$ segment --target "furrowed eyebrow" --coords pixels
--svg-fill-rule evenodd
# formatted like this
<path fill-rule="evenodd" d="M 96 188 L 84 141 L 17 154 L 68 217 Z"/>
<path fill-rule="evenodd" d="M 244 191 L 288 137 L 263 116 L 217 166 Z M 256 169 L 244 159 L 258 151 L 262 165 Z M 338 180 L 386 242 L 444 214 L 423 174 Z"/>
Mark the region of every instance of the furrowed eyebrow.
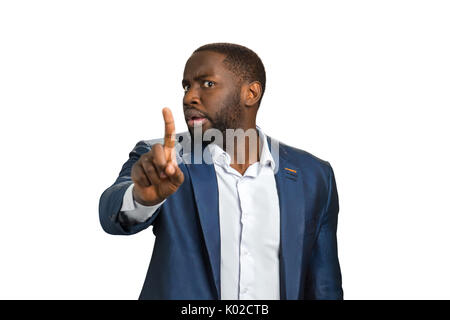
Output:
<path fill-rule="evenodd" d="M 201 80 L 205 78 L 213 77 L 213 75 L 207 74 L 202 74 L 204 75 L 200 75 L 194 78 L 194 82 L 195 81 Z M 182 84 L 183 88 L 186 84 L 189 84 L 189 81 L 185 79 L 182 80 Z"/>

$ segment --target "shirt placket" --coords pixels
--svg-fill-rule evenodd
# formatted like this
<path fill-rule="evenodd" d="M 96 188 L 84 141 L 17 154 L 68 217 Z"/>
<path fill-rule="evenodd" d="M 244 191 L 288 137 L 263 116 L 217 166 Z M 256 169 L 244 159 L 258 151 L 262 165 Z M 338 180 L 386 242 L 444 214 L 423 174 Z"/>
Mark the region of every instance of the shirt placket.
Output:
<path fill-rule="evenodd" d="M 250 240 L 252 231 L 251 216 L 251 206 L 249 192 L 251 192 L 250 179 L 243 176 L 238 182 L 237 186 L 239 199 L 241 207 L 241 238 L 239 251 L 240 259 L 239 295 L 239 299 L 251 299 L 251 296 L 254 279 L 254 266 L 253 268 L 254 261 L 251 250 L 250 251 L 251 245 Z"/>

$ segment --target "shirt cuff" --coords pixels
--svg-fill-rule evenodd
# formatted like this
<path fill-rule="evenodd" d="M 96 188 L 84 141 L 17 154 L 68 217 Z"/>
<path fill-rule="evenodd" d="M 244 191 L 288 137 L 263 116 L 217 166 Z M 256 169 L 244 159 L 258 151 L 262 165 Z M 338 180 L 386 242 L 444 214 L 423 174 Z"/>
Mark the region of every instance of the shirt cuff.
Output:
<path fill-rule="evenodd" d="M 134 183 L 129 186 L 124 195 L 121 210 L 122 214 L 126 216 L 131 220 L 140 223 L 144 222 L 149 219 L 166 200 L 165 198 L 161 203 L 151 206 L 146 206 L 141 204 L 134 200 L 133 195 L 133 191 Z"/>

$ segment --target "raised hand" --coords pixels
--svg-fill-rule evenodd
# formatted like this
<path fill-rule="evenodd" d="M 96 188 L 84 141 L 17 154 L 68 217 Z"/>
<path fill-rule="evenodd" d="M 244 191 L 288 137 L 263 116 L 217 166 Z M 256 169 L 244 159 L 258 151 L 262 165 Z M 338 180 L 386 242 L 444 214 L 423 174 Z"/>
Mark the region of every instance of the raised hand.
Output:
<path fill-rule="evenodd" d="M 158 144 L 153 145 L 151 150 L 141 156 L 137 162 L 132 166 L 131 177 L 134 183 L 133 194 L 134 199 L 141 204 L 149 206 L 158 204 L 175 192 L 184 181 L 184 177 L 183 173 L 176 163 L 175 150 L 175 128 L 173 116 L 169 108 L 162 109 L 165 126 L 164 145 Z"/>

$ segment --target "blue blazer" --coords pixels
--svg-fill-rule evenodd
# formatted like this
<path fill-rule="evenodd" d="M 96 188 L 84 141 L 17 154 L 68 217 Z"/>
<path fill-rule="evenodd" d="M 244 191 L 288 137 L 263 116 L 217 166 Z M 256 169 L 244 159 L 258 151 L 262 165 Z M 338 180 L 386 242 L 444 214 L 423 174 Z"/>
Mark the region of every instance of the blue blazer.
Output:
<path fill-rule="evenodd" d="M 132 225 L 119 218 L 124 193 L 131 183 L 131 168 L 141 155 L 149 151 L 152 145 L 162 140 L 139 141 L 131 152 L 118 177 L 114 184 L 105 190 L 101 196 L 99 206 L 100 225 L 107 233 L 115 235 L 131 235 L 141 231 L 152 225 L 155 238 L 153 253 L 139 299 L 221 299 L 220 274 L 220 241 L 218 187 L 214 165 L 205 163 L 195 164 L 179 163 L 185 179 L 180 187 L 146 222 Z M 336 235 L 339 206 L 334 174 L 330 164 L 306 152 L 286 145 L 267 136 L 268 144 L 273 156 L 272 143 L 278 143 L 278 155 L 274 157 L 278 170 L 275 176 L 280 208 L 280 299 L 343 299 L 343 294 L 338 256 Z M 178 142 L 187 137 L 187 133 L 177 134 Z M 182 156 L 183 149 L 179 151 L 177 156 Z"/>

